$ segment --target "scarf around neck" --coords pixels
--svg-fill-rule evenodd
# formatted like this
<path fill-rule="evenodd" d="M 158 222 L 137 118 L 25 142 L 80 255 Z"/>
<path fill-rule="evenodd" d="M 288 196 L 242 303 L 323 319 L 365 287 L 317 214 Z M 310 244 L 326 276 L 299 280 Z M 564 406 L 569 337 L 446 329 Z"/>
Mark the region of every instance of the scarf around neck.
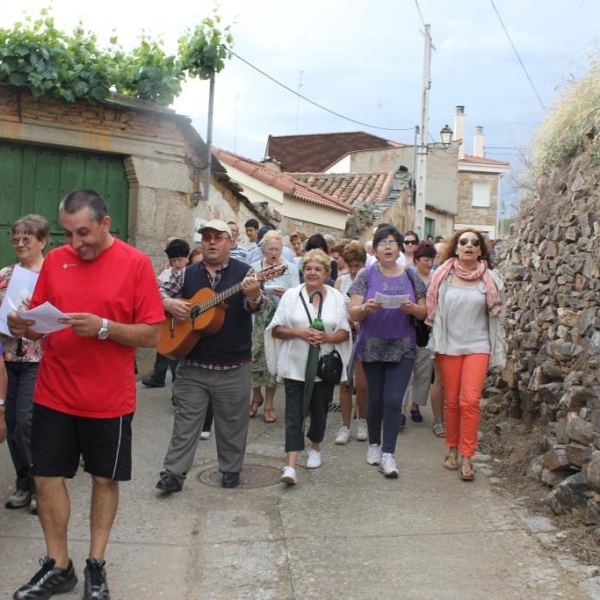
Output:
<path fill-rule="evenodd" d="M 467 281 L 475 281 L 480 280 L 484 283 L 485 287 L 486 300 L 489 313 L 494 316 L 498 315 L 504 307 L 504 305 L 500 297 L 498 288 L 488 269 L 485 260 L 478 261 L 476 269 L 472 271 L 468 270 L 461 266 L 457 258 L 450 258 L 440 266 L 435 273 L 429 288 L 426 301 L 427 307 L 427 320 L 428 324 L 433 325 L 439 299 L 439 289 L 441 284 L 450 274 L 454 274 L 461 279 Z"/>

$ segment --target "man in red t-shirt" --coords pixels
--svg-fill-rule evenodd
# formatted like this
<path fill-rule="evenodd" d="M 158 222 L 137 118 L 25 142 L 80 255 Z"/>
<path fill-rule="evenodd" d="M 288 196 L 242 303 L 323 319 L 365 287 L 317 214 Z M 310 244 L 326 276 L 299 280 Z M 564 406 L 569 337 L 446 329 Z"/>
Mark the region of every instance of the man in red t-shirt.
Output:
<path fill-rule="evenodd" d="M 159 324 L 165 317 L 152 266 L 147 255 L 112 236 L 107 205 L 101 196 L 91 190 L 76 190 L 65 197 L 59 205 L 59 218 L 68 243 L 47 254 L 29 308 L 49 302 L 69 317 L 59 320 L 65 327 L 44 337 L 44 358 L 41 363 L 35 391 L 32 430 L 32 466 L 38 501 L 38 511 L 45 537 L 47 553 L 37 574 L 13 596 L 18 600 L 45 597 L 69 591 L 75 587 L 77 579 L 68 551 L 67 534 L 70 504 L 64 478 L 75 476 L 82 456 L 85 468 L 92 478 L 90 555 L 86 562 L 84 598 L 108 600 L 109 596 L 104 567 L 104 556 L 118 506 L 119 482 L 131 479 L 131 424 L 136 404 L 134 365 L 135 347 L 154 347 L 158 342 Z M 41 339 L 34 320 L 20 320 L 14 311 L 7 316 L 11 334 L 17 338 Z"/>

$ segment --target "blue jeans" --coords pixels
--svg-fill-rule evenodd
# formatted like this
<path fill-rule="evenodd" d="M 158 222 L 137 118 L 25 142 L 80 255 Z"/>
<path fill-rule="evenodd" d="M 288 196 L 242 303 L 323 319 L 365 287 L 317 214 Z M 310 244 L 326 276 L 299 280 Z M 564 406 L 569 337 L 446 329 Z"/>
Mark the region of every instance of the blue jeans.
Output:
<path fill-rule="evenodd" d="M 363 362 L 363 367 L 367 382 L 368 399 L 367 408 L 367 423 L 369 435 L 369 443 L 380 445 L 383 453 L 394 453 L 398 434 L 400 429 L 403 399 L 412 371 L 414 359 L 405 357 L 399 362 Z"/>

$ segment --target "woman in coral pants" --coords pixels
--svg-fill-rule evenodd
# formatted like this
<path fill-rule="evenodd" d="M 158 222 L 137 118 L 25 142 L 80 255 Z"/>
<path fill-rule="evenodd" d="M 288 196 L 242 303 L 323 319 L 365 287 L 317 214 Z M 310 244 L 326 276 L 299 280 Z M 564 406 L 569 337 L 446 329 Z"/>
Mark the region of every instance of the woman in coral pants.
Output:
<path fill-rule="evenodd" d="M 442 466 L 449 470 L 458 470 L 461 478 L 467 481 L 474 480 L 474 471 L 471 460 L 476 451 L 477 435 L 480 419 L 480 399 L 488 369 L 504 365 L 506 349 L 502 326 L 504 314 L 503 287 L 501 280 L 492 269 L 489 249 L 481 232 L 471 229 L 464 229 L 455 233 L 448 241 L 440 260 L 441 266 L 435 273 L 427 295 L 428 322 L 433 325 L 429 347 L 435 354 L 435 359 L 442 376 L 445 395 L 446 444 L 449 452 Z M 462 456 L 462 463 L 459 470 L 458 453 Z"/>

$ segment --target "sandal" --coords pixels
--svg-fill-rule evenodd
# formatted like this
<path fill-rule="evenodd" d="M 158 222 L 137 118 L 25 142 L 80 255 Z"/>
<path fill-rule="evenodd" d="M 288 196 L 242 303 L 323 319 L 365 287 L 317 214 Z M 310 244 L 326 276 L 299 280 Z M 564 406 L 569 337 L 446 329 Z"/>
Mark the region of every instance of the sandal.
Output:
<path fill-rule="evenodd" d="M 264 410 L 263 419 L 265 423 L 272 423 L 276 422 L 276 419 L 273 408 L 265 408 Z"/>
<path fill-rule="evenodd" d="M 459 472 L 459 477 L 464 481 L 473 481 L 475 478 L 475 472 L 471 463 L 467 463 L 466 467 L 465 469 L 465 464 L 464 459 Z"/>
<path fill-rule="evenodd" d="M 256 415 L 260 406 L 262 406 L 264 399 L 261 398 L 260 402 L 256 403 L 257 402 L 252 401 L 249 408 L 249 418 L 254 418 Z"/>
<path fill-rule="evenodd" d="M 434 422 L 432 426 L 432 430 L 435 436 L 439 438 L 445 438 L 446 435 L 444 423 L 442 422 Z"/>
<path fill-rule="evenodd" d="M 457 455 L 452 454 L 448 454 L 445 458 L 443 465 L 444 468 L 451 471 L 458 471 Z"/>

